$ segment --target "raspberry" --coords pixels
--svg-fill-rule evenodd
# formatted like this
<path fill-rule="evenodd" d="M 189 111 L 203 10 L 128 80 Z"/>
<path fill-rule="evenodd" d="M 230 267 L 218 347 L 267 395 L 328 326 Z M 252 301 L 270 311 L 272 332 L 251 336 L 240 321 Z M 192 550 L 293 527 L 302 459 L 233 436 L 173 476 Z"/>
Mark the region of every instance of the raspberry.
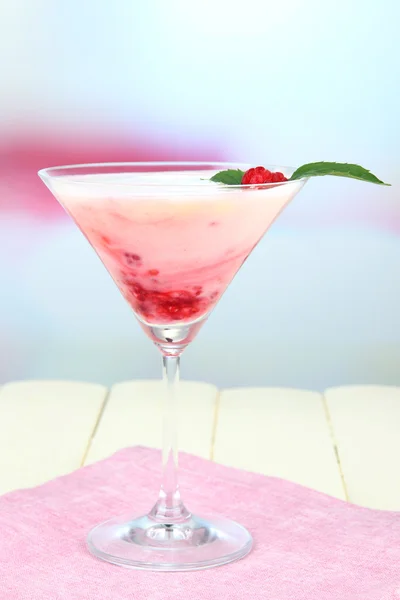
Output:
<path fill-rule="evenodd" d="M 268 170 L 263 167 L 259 166 L 259 167 L 248 169 L 244 174 L 242 180 L 242 185 L 247 185 L 269 183 L 273 183 L 278 182 L 287 181 L 287 178 L 280 172 L 272 172 Z"/>
<path fill-rule="evenodd" d="M 242 185 L 256 184 L 265 183 L 269 183 L 271 180 L 271 172 L 263 167 L 258 166 L 260 167 L 252 168 L 245 172 L 242 179 Z"/>
<path fill-rule="evenodd" d="M 185 321 L 196 318 L 207 311 L 210 305 L 210 301 L 201 295 L 203 291 L 201 286 L 193 286 L 191 290 L 180 289 L 176 290 L 162 291 L 146 288 L 138 282 L 136 278 L 127 278 L 122 271 L 121 278 L 118 283 L 122 284 L 121 291 L 136 312 L 148 321 L 154 320 L 157 322 L 168 323 L 172 323 L 176 321 Z M 216 291 L 211 299 L 213 299 L 218 295 Z"/>

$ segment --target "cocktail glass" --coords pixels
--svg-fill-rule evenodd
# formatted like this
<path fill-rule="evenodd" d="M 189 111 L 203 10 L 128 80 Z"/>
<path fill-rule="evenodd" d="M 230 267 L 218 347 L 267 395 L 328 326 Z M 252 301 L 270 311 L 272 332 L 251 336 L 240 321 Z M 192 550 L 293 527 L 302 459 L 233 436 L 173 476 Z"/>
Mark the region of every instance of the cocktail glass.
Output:
<path fill-rule="evenodd" d="M 117 517 L 95 527 L 88 535 L 88 548 L 95 556 L 118 565 L 142 569 L 168 571 L 196 570 L 224 564 L 244 557 L 252 548 L 252 537 L 245 528 L 233 521 L 220 517 L 202 518 L 191 514 L 182 501 L 178 483 L 178 451 L 175 418 L 175 401 L 179 379 L 180 355 L 197 333 L 245 260 L 279 214 L 306 182 L 302 180 L 252 186 L 230 186 L 209 181 L 212 175 L 224 169 L 248 169 L 251 165 L 226 163 L 120 163 L 77 165 L 50 168 L 39 171 L 39 175 L 91 244 L 134 312 L 143 330 L 162 352 L 165 399 L 163 444 L 163 473 L 159 497 L 148 515 Z M 292 168 L 271 168 L 290 176 Z"/>

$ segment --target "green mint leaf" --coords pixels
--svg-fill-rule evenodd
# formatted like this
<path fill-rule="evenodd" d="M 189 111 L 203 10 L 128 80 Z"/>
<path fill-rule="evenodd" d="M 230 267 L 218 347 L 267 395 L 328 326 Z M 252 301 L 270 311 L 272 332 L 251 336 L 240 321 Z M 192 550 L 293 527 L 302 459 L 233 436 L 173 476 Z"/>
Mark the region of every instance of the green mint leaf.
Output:
<path fill-rule="evenodd" d="M 239 169 L 234 170 L 229 168 L 229 170 L 221 171 L 217 173 L 212 177 L 211 176 L 211 181 L 225 184 L 230 185 L 241 185 L 242 179 L 245 172 Z"/>
<path fill-rule="evenodd" d="M 389 185 L 380 180 L 369 171 L 358 165 L 353 164 L 329 162 L 317 162 L 303 165 L 294 172 L 290 178 L 290 180 L 295 180 L 308 177 L 331 175 L 352 178 L 372 183 L 383 185 Z"/>

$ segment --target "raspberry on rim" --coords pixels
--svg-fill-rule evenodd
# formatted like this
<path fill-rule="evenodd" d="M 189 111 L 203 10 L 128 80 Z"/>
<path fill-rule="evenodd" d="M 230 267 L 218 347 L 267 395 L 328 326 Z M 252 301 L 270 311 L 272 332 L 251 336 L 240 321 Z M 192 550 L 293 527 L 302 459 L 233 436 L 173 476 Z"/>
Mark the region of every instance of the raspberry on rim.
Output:
<path fill-rule="evenodd" d="M 242 178 L 241 185 L 248 185 L 280 182 L 287 181 L 287 178 L 280 172 L 272 172 L 259 165 L 258 167 L 248 169 L 244 174 Z"/>

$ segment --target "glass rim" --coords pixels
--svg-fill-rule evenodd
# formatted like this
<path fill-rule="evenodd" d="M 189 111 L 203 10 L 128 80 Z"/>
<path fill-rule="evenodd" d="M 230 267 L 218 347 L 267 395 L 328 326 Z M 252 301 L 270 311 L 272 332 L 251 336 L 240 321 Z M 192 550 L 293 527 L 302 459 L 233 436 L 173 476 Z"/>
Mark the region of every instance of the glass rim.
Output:
<path fill-rule="evenodd" d="M 160 170 L 150 171 L 125 171 L 128 173 L 158 173 L 173 172 L 173 170 L 163 172 L 162 167 L 193 167 L 192 173 L 201 168 L 195 169 L 194 167 L 203 167 L 210 170 L 238 169 L 247 170 L 254 167 L 254 165 L 247 163 L 223 161 L 129 161 L 121 162 L 82 163 L 49 167 L 41 169 L 36 173 L 42 180 L 60 178 L 68 176 L 68 171 L 77 170 L 98 169 L 100 173 L 93 173 L 93 175 L 100 174 L 102 169 L 106 170 L 121 167 L 123 173 L 123 168 L 132 167 L 142 168 L 149 167 L 160 167 Z M 203 183 L 188 183 L 142 182 L 138 183 L 121 181 L 112 183 L 113 186 L 128 186 L 137 185 L 141 187 L 188 188 L 204 188 Z M 271 186 L 281 186 L 293 183 L 305 182 L 308 178 L 304 177 L 299 179 L 280 182 L 273 182 L 254 184 L 236 184 L 232 185 L 224 184 L 219 185 L 219 189 L 229 188 L 230 189 L 245 189 L 249 188 L 266 189 Z M 86 181 L 76 173 L 67 179 L 69 183 L 88 186 L 99 185 L 99 181 Z M 268 164 L 266 168 L 279 170 L 283 169 L 287 171 L 294 172 L 296 168 L 282 165 L 281 166 Z M 53 176 L 53 172 L 63 172 Z M 75 174 L 78 179 L 73 179 Z M 190 172 L 190 168 L 184 170 Z M 85 173 L 85 175 L 90 175 L 90 173 Z"/>

